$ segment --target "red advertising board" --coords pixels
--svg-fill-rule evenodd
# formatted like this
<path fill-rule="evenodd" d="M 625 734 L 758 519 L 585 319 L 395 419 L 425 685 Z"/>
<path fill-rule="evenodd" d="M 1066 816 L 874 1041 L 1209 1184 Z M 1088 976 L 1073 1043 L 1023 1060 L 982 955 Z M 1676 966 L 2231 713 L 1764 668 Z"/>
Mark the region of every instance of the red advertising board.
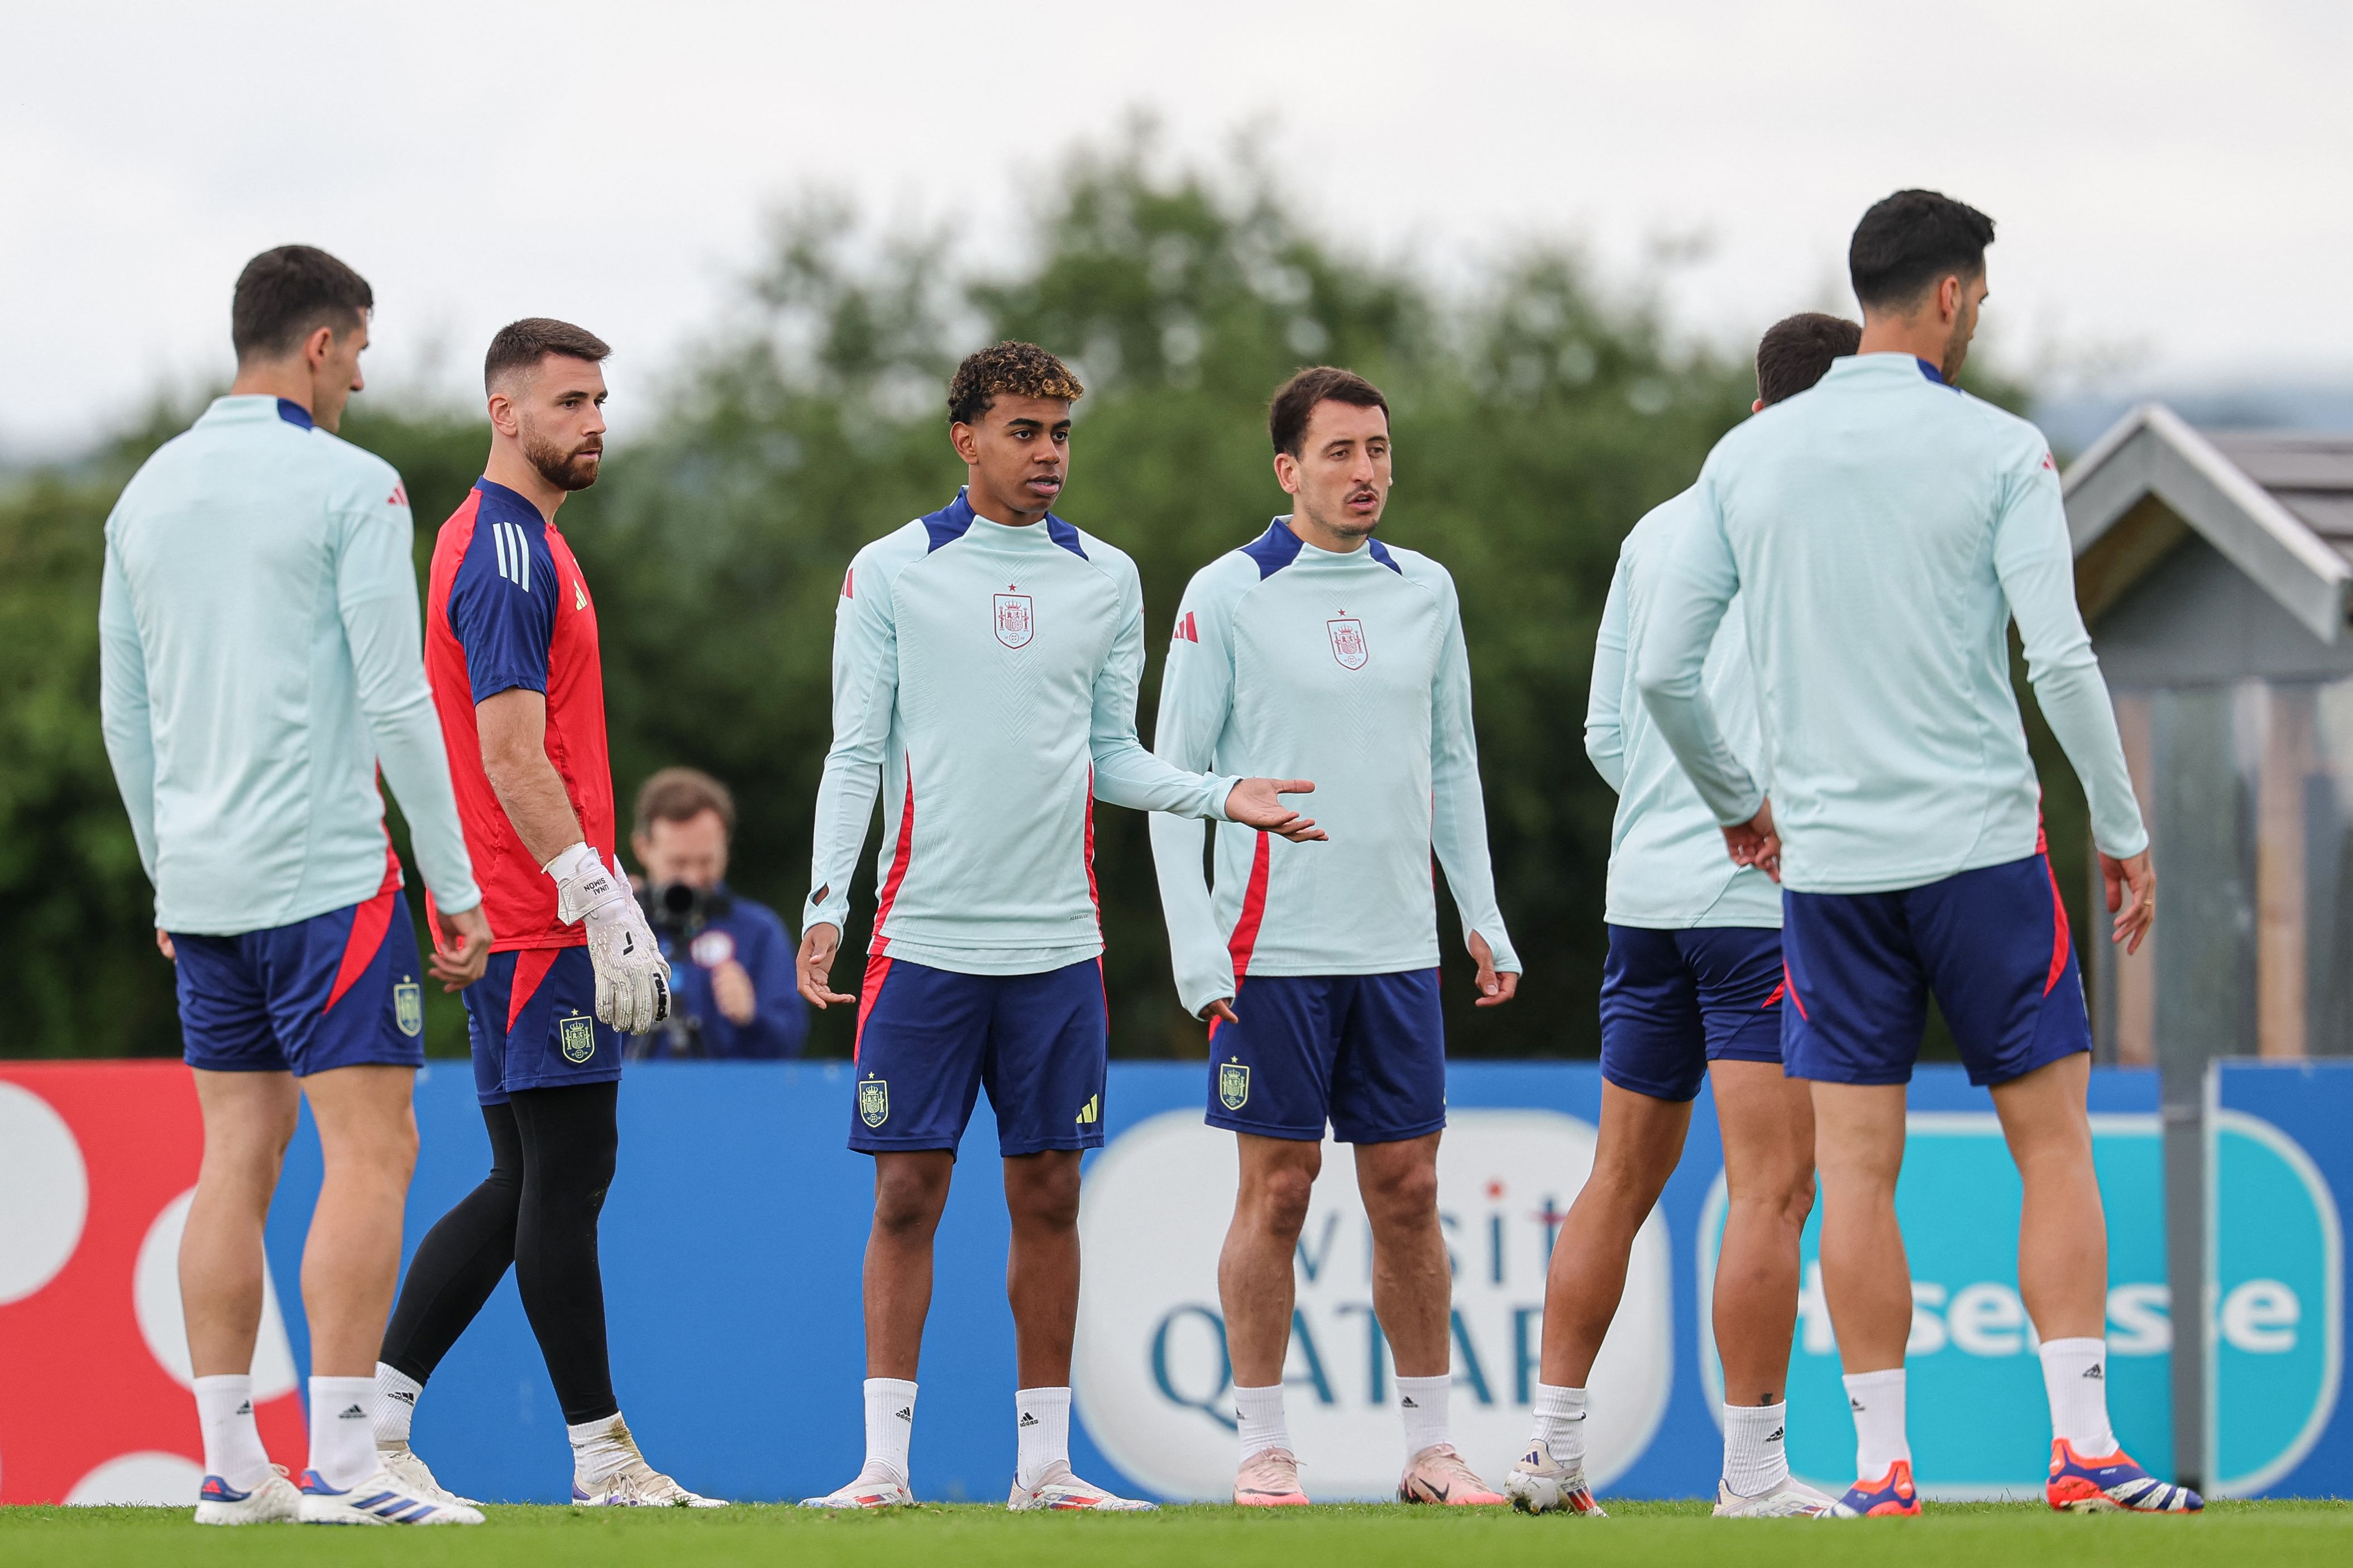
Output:
<path fill-rule="evenodd" d="M 177 1286 L 176 1247 L 204 1144 L 192 1077 L 180 1062 L 0 1063 L 0 1503 L 194 1501 L 203 1467 Z M 299 1466 L 306 1446 L 301 1402 L 282 1322 L 271 1301 L 257 1352 L 255 1390 L 261 1434 L 274 1458 Z"/>

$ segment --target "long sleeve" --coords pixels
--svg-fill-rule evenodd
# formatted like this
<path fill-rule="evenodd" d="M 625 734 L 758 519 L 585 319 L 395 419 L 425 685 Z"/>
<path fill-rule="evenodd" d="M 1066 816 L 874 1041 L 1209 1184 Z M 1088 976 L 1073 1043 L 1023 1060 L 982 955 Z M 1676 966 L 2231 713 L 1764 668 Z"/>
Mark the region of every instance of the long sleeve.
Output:
<path fill-rule="evenodd" d="M 1624 739 L 1621 708 L 1629 655 L 1628 644 L 1627 564 L 1621 553 L 1608 591 L 1594 654 L 1585 731 L 1585 748 L 1591 763 L 1614 791 L 1623 792 L 1625 776 Z"/>
<path fill-rule="evenodd" d="M 99 617 L 101 672 L 101 725 L 105 746 L 131 824 L 142 866 L 152 884 L 156 875 L 157 847 L 154 797 L 155 758 L 143 649 L 131 601 L 130 590 L 110 531 L 104 555 Z"/>
<path fill-rule="evenodd" d="M 1211 590 L 1206 572 L 1196 578 L 1179 612 L 1179 621 L 1192 635 L 1173 643 L 1162 679 L 1155 754 L 1175 768 L 1203 773 L 1211 767 L 1230 711 L 1233 686 L 1231 606 Z M 1180 1004 L 1196 1017 L 1212 1001 L 1234 996 L 1237 987 L 1232 955 L 1217 924 L 1204 864 L 1206 829 L 1198 819 L 1155 812 L 1149 818 L 1151 841 Z"/>
<path fill-rule="evenodd" d="M 1090 741 L 1094 797 L 1113 805 L 1197 818 L 1225 821 L 1224 804 L 1237 779 L 1183 770 L 1142 747 L 1136 732 L 1134 715 L 1144 662 L 1142 596 L 1132 565 L 1126 567 L 1122 584 L 1120 623 L 1111 651 L 1094 681 Z"/>
<path fill-rule="evenodd" d="M 1474 932 L 1488 942 L 1497 970 L 1518 973 L 1522 967 L 1508 936 L 1495 894 L 1473 723 L 1471 674 L 1457 599 L 1451 579 L 1444 579 L 1448 627 L 1433 677 L 1431 698 L 1432 845 L 1462 921 L 1465 939 Z"/>
<path fill-rule="evenodd" d="M 2032 467 L 2021 466 L 2010 474 L 1994 539 L 1994 568 L 2021 634 L 2030 678 L 2039 707 L 2085 789 L 2095 843 L 2103 853 L 2122 859 L 2146 850 L 2149 840 L 2134 794 L 2111 700 L 2074 596 L 2073 559 L 2059 480 L 2037 453 Z"/>
<path fill-rule="evenodd" d="M 1712 476 L 1704 472 L 1699 485 L 1701 513 L 1682 537 L 1662 576 L 1641 647 L 1635 651 L 1638 689 L 1661 733 L 1718 823 L 1728 826 L 1751 820 L 1763 805 L 1764 794 L 1723 735 L 1704 691 L 1705 662 L 1719 625 L 1740 585 L 1737 568 L 1725 534 Z"/>
<path fill-rule="evenodd" d="M 439 910 L 454 914 L 472 910 L 481 903 L 458 816 L 443 736 L 424 671 L 420 609 L 410 556 L 411 522 L 406 504 L 387 504 L 350 514 L 337 565 L 338 610 L 352 659 L 358 704 L 373 738 L 379 766 L 406 819 L 419 870 Z"/>
<path fill-rule="evenodd" d="M 812 889 L 803 912 L 802 929 L 820 923 L 844 928 L 849 909 L 849 887 L 878 796 L 897 691 L 898 666 L 897 635 L 891 605 L 892 583 L 869 552 L 862 552 L 838 602 L 833 661 L 833 741 L 826 757 L 817 799 L 812 853 Z"/>

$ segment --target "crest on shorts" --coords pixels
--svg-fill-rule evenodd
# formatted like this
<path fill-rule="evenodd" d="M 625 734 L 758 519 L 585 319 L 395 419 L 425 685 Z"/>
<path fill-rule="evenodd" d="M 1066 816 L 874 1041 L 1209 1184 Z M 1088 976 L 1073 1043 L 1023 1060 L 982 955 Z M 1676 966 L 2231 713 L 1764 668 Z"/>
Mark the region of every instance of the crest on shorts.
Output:
<path fill-rule="evenodd" d="M 596 1048 L 593 1018 L 584 1015 L 575 1015 L 560 1020 L 560 1044 L 563 1056 L 574 1064 L 584 1064 L 593 1057 Z"/>
<path fill-rule="evenodd" d="M 1327 629 L 1334 657 L 1342 667 L 1353 670 L 1363 668 L 1368 660 L 1368 648 L 1360 619 L 1353 617 L 1341 617 L 1327 621 Z"/>
<path fill-rule="evenodd" d="M 403 1034 L 412 1037 L 420 1035 L 424 1025 L 421 985 L 412 981 L 403 981 L 394 986 L 394 1007 L 396 1026 Z"/>
<path fill-rule="evenodd" d="M 1013 593 L 994 595 L 993 605 L 995 636 L 999 642 L 1009 648 L 1019 648 L 1029 645 L 1034 637 L 1034 616 L 1032 596 Z"/>
<path fill-rule="evenodd" d="M 859 1110 L 861 1121 L 870 1128 L 879 1128 L 889 1117 L 889 1096 L 887 1079 L 869 1079 L 859 1083 Z"/>
<path fill-rule="evenodd" d="M 1234 1060 L 1219 1066 L 1218 1091 L 1220 1103 L 1229 1110 L 1239 1110 L 1248 1101 L 1250 1090 L 1250 1068 Z"/>

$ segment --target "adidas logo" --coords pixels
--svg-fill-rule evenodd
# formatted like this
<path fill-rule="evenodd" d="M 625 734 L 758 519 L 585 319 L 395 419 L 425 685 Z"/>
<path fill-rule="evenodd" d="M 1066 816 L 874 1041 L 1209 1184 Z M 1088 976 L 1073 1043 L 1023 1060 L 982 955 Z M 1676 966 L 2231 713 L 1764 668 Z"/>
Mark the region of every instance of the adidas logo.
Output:
<path fill-rule="evenodd" d="M 1099 1122 L 1101 1118 L 1100 1094 L 1092 1097 L 1080 1110 L 1075 1119 L 1077 1124 L 1093 1124 Z"/>
<path fill-rule="evenodd" d="M 1768 1443 L 1783 1442 L 1785 1436 L 1785 1428 L 1778 1426 L 1764 1441 Z"/>
<path fill-rule="evenodd" d="M 1419 1407 L 1410 1395 L 1401 1396 L 1400 1407 L 1406 1409 L 1415 1409 Z"/>
<path fill-rule="evenodd" d="M 1865 1407 L 1860 1400 L 1850 1396 L 1850 1405 L 1852 1412 L 1862 1413 Z"/>
<path fill-rule="evenodd" d="M 403 1390 L 390 1392 L 389 1398 L 414 1407 L 417 1402 L 417 1395 L 413 1393 Z"/>
<path fill-rule="evenodd" d="M 912 1406 L 901 1408 L 896 1414 L 896 1417 L 902 1420 L 912 1421 Z"/>
<path fill-rule="evenodd" d="M 1028 1428 L 1036 1426 L 1039 1425 L 1035 1414 L 1024 1411 L 1018 1425 L 1021 1428 Z"/>
<path fill-rule="evenodd" d="M 2095 1381 L 2104 1381 L 2104 1370 L 2102 1364 L 2095 1363 L 2087 1368 L 2082 1375 L 2084 1379 Z"/>
<path fill-rule="evenodd" d="M 239 1416 L 250 1415 L 255 1412 L 251 1400 L 248 1399 L 242 1403 L 236 1414 Z"/>
<path fill-rule="evenodd" d="M 349 1420 L 353 1419 L 365 1420 L 368 1415 L 361 1405 L 354 1404 L 340 1413 L 338 1419 Z"/>

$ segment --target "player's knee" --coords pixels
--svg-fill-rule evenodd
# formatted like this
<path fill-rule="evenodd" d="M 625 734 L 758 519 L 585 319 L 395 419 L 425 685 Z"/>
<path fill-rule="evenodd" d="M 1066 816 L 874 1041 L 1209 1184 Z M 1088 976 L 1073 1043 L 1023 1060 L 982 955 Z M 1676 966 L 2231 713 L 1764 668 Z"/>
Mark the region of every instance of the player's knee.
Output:
<path fill-rule="evenodd" d="M 893 1165 L 877 1171 L 874 1219 L 876 1229 L 896 1237 L 924 1232 L 936 1224 L 946 1197 L 946 1181 L 923 1169 Z"/>
<path fill-rule="evenodd" d="M 1313 1169 L 1292 1165 L 1262 1173 L 1255 1179 L 1248 1205 L 1257 1215 L 1262 1227 L 1274 1235 L 1295 1238 L 1303 1227 L 1312 1198 L 1316 1172 Z"/>
<path fill-rule="evenodd" d="M 1812 1213 L 1816 1197 L 1816 1184 L 1812 1170 L 1809 1167 L 1793 1173 L 1790 1179 L 1785 1185 L 1781 1207 L 1784 1223 L 1793 1228 L 1801 1229 Z"/>
<path fill-rule="evenodd" d="M 1404 1165 L 1386 1171 L 1368 1185 L 1364 1194 L 1375 1223 L 1382 1226 L 1414 1225 L 1436 1215 L 1439 1184 L 1434 1163 Z"/>

